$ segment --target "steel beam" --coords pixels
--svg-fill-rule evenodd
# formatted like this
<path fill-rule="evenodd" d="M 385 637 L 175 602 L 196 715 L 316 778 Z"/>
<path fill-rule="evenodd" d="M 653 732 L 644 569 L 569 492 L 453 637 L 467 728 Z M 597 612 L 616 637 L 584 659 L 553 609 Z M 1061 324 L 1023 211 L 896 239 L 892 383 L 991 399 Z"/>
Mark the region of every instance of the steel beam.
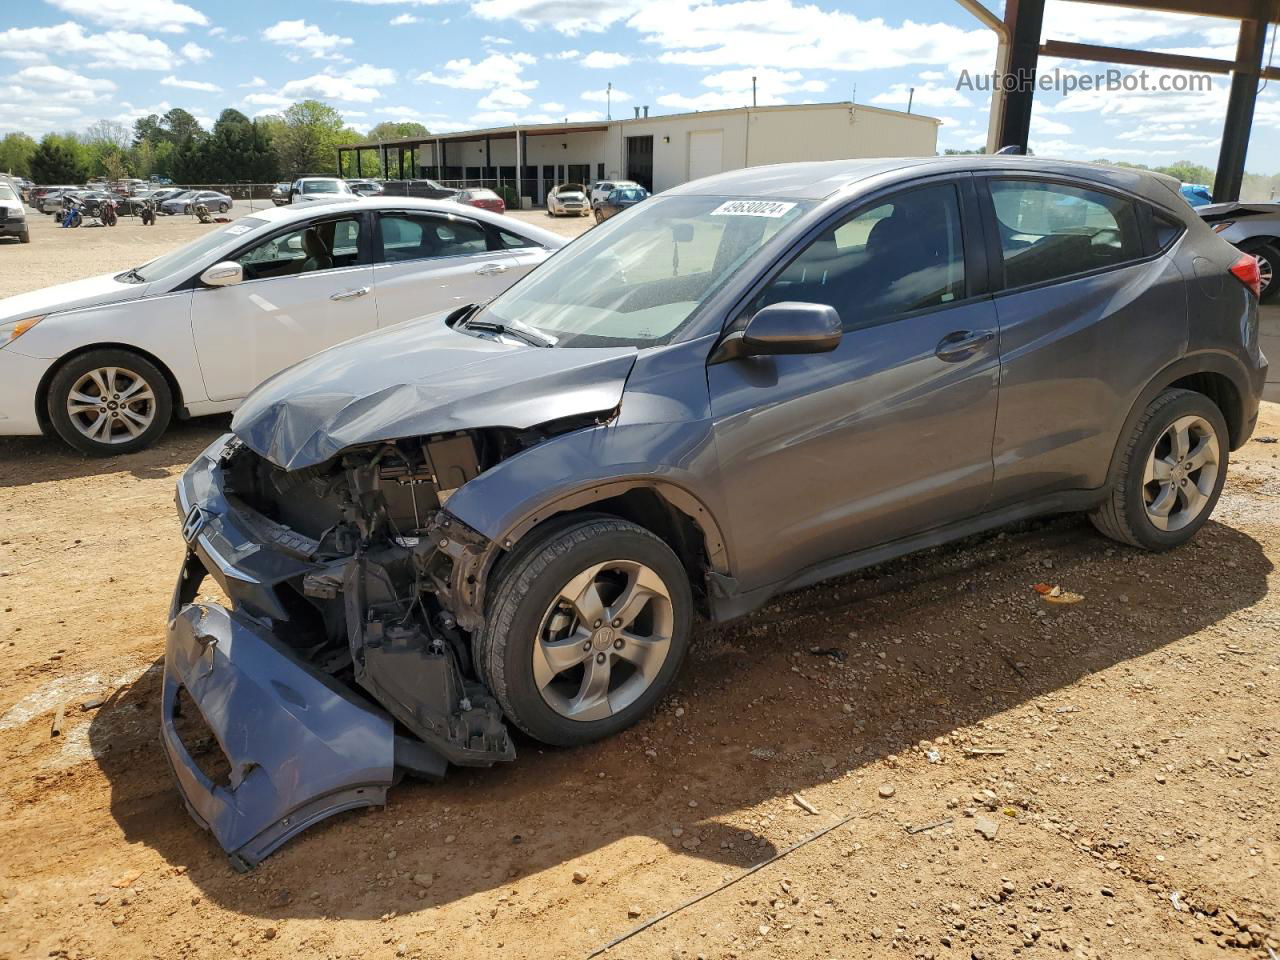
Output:
<path fill-rule="evenodd" d="M 1236 54 L 1237 69 L 1233 72 L 1214 186 L 1214 202 L 1234 201 L 1239 199 L 1244 174 L 1246 158 L 1257 95 L 1257 88 L 1265 53 L 1267 29 L 1263 22 L 1256 20 L 1245 20 L 1241 22 Z"/>

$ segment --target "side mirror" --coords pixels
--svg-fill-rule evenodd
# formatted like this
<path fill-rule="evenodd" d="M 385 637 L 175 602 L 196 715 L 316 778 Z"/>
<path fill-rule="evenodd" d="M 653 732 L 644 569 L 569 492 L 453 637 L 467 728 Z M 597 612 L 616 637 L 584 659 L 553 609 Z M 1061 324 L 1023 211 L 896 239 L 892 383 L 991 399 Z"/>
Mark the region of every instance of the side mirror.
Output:
<path fill-rule="evenodd" d="M 243 268 L 238 262 L 230 261 L 223 261 L 215 264 L 205 270 L 200 277 L 201 282 L 207 286 L 216 287 L 234 285 L 243 281 Z"/>
<path fill-rule="evenodd" d="M 834 350 L 842 340 L 842 325 L 837 311 L 831 305 L 800 302 L 781 302 L 764 307 L 751 317 L 743 329 L 730 334 L 717 346 L 710 359 L 715 362 L 746 357 L 824 353 Z"/>

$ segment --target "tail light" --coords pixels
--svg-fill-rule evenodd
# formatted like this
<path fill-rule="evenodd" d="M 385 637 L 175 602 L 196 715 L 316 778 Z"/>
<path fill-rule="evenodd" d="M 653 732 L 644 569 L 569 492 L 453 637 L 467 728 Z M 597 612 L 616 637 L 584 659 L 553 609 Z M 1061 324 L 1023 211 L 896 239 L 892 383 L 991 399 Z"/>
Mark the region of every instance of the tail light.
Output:
<path fill-rule="evenodd" d="M 1261 282 L 1261 275 L 1257 259 L 1251 254 L 1243 254 L 1229 267 L 1229 272 L 1235 276 L 1238 280 L 1251 290 L 1255 297 L 1260 296 Z"/>

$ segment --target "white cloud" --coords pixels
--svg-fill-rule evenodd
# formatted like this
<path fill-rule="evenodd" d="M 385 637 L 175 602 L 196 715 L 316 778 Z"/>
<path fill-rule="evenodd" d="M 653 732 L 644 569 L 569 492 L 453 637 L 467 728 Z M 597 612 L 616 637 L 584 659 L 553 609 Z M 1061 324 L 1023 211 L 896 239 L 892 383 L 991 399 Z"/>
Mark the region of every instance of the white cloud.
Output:
<path fill-rule="evenodd" d="M 392 85 L 396 77 L 394 70 L 366 65 L 361 65 L 344 71 L 330 70 L 320 74 L 287 82 L 279 91 L 279 96 L 291 102 L 311 98 L 353 103 L 368 103 L 380 98 L 382 94 L 380 87 Z"/>
<path fill-rule="evenodd" d="M 473 114 L 469 119 L 469 125 L 475 127 L 501 126 L 515 123 L 524 124 L 542 124 L 559 123 L 567 120 L 563 113 L 557 115 L 544 113 L 522 114 L 508 110 L 484 111 Z M 569 113 L 566 118 L 570 122 L 589 122 L 603 119 L 603 114 L 597 111 L 579 111 Z M 432 128 L 444 133 L 447 128 L 438 124 L 431 124 Z"/>
<path fill-rule="evenodd" d="M 192 7 L 174 0 L 46 0 L 53 6 L 71 15 L 118 29 L 135 28 L 149 32 L 180 33 L 191 27 L 206 27 L 209 22 L 205 15 Z"/>
<path fill-rule="evenodd" d="M 521 91 L 507 88 L 496 88 L 478 101 L 477 107 L 482 110 L 523 107 L 527 106 L 532 102 L 530 97 Z"/>
<path fill-rule="evenodd" d="M 212 56 L 212 52 L 205 48 L 193 42 L 188 42 L 181 47 L 180 51 L 183 56 L 192 62 L 201 62 L 208 59 Z"/>
<path fill-rule="evenodd" d="M 553 101 L 539 104 L 539 110 L 550 113 L 563 113 L 566 108 L 565 104 Z"/>
<path fill-rule="evenodd" d="M 79 66 L 135 70 L 174 70 L 179 61 L 169 46 L 162 41 L 127 31 L 110 30 L 99 34 L 88 33 L 79 23 L 67 22 L 50 27 L 12 28 L 0 32 L 0 55 L 23 61 L 46 60 L 52 52 L 60 59 L 74 58 Z"/>
<path fill-rule="evenodd" d="M 877 95 L 869 100 L 873 104 L 886 106 L 905 107 L 910 102 L 912 106 L 945 107 L 971 107 L 975 105 L 973 101 L 952 87 L 939 85 L 931 82 L 918 85 L 912 85 L 903 83 L 893 84 L 888 91 Z"/>
<path fill-rule="evenodd" d="M 1223 23 L 1219 18 L 1142 11 L 1120 7 L 1112 8 L 1091 3 L 1079 3 L 1063 1 L 1047 4 L 1042 34 L 1043 38 L 1075 42 L 1115 44 L 1116 38 L 1123 37 L 1125 46 L 1149 45 L 1152 41 L 1215 28 Z M 1237 28 L 1233 27 L 1231 41 L 1233 47 Z"/>
<path fill-rule="evenodd" d="M 389 25 L 394 26 L 398 26 L 409 25 L 422 22 L 421 18 L 409 13 L 401 13 L 390 19 Z"/>
<path fill-rule="evenodd" d="M 211 28 L 207 31 L 208 35 L 214 37 L 220 37 L 226 35 L 228 31 L 224 26 L 216 26 Z"/>
<path fill-rule="evenodd" d="M 580 62 L 583 67 L 595 69 L 611 69 L 628 65 L 632 63 L 632 57 L 621 53 L 600 51 L 591 51 Z"/>
<path fill-rule="evenodd" d="M 239 85 L 240 88 L 249 88 L 249 89 L 266 87 L 267 83 L 261 76 L 255 76 L 248 81 Z"/>
<path fill-rule="evenodd" d="M 633 95 L 615 87 L 610 91 L 604 88 L 584 91 L 579 95 L 583 101 L 606 103 L 611 97 L 613 103 L 622 103 L 636 99 Z"/>
<path fill-rule="evenodd" d="M 295 100 L 278 94 L 268 93 L 254 93 L 245 96 L 242 102 L 247 105 L 268 108 L 260 112 L 265 113 L 276 112 L 294 104 Z"/>
<path fill-rule="evenodd" d="M 550 28 L 564 35 L 573 36 L 583 33 L 597 33 L 626 18 L 642 6 L 638 0 L 581 0 L 572 4 L 561 3 L 550 0 L 479 0 L 471 6 L 472 12 L 485 19 L 494 20 L 513 19 L 529 30 Z"/>
<path fill-rule="evenodd" d="M 491 45 L 512 45 L 513 41 L 507 38 L 493 35 L 485 35 L 481 38 L 483 43 Z"/>
<path fill-rule="evenodd" d="M 331 58 L 337 56 L 340 49 L 354 43 L 351 38 L 333 34 L 326 34 L 318 27 L 303 20 L 282 20 L 264 30 L 262 34 L 263 39 L 275 44 L 319 58 Z"/>
<path fill-rule="evenodd" d="M 1030 125 L 1030 129 L 1033 134 L 1053 136 L 1063 135 L 1072 133 L 1072 127 L 1064 123 L 1033 113 Z"/>
<path fill-rule="evenodd" d="M 164 77 L 160 82 L 161 85 L 190 90 L 214 93 L 221 91 L 221 87 L 210 82 L 181 79 L 172 75 Z"/>
<path fill-rule="evenodd" d="M 522 79 L 524 68 L 537 62 L 534 56 L 520 51 L 512 54 L 492 53 L 480 62 L 474 62 L 467 58 L 451 60 L 445 63 L 442 73 L 427 71 L 415 77 L 416 82 L 442 85 L 458 89 L 479 90 L 490 90 L 501 86 L 509 89 L 526 90 L 536 87 L 536 81 Z"/>
<path fill-rule="evenodd" d="M 569 49 L 558 52 L 544 55 L 544 59 L 549 60 L 577 60 L 582 54 L 576 49 Z"/>
<path fill-rule="evenodd" d="M 982 56 L 988 65 L 994 58 L 994 35 L 984 27 L 967 29 L 940 22 L 919 22 L 907 19 L 894 26 L 881 18 L 861 18 L 848 12 L 827 10 L 815 5 L 799 5 L 792 0 L 740 0 L 724 3 L 690 3 L 685 0 L 650 0 L 626 22 L 649 42 L 663 50 L 659 62 L 708 67 L 755 66 L 764 62 L 777 69 L 852 71 L 927 65 L 946 65 L 965 58 Z"/>
<path fill-rule="evenodd" d="M 54 65 L 42 65 L 23 68 L 7 79 L 20 87 L 33 88 L 41 98 L 76 100 L 97 100 L 114 93 L 117 88 L 115 83 L 106 78 L 89 78 L 66 68 Z"/>
<path fill-rule="evenodd" d="M 785 103 L 789 94 L 824 92 L 827 88 L 826 81 L 806 80 L 801 72 L 776 70 L 771 68 L 751 68 L 724 71 L 705 76 L 701 83 L 711 90 L 697 95 L 686 95 L 677 93 L 665 94 L 656 99 L 659 105 L 692 110 L 710 110 L 750 105 L 752 101 L 752 79 L 756 81 L 756 102 L 761 105 Z"/>

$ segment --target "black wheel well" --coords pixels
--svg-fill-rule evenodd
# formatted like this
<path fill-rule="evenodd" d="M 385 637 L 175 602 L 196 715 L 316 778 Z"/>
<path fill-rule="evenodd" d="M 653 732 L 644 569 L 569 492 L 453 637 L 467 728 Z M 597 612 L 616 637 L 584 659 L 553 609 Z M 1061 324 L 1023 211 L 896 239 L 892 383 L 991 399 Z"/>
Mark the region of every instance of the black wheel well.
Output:
<path fill-rule="evenodd" d="M 184 409 L 182 393 L 179 385 L 172 372 L 164 362 L 150 352 L 130 344 L 110 342 L 100 342 L 74 349 L 61 357 L 46 370 L 37 387 L 35 402 L 37 420 L 43 432 L 48 436 L 53 429 L 48 414 L 48 391 L 53 379 L 65 365 L 78 357 L 97 350 L 108 349 L 120 350 L 136 354 L 154 365 L 164 377 L 173 397 L 173 409 L 176 415 Z"/>
<path fill-rule="evenodd" d="M 495 562 L 489 580 L 521 550 L 519 544 L 532 542 L 532 535 L 552 525 L 559 526 L 576 521 L 580 517 L 605 515 L 632 522 L 655 535 L 673 550 L 688 575 L 697 605 L 706 613 L 705 576 L 710 567 L 704 533 L 693 519 L 675 507 L 652 487 L 635 487 L 606 498 L 590 502 L 549 516 L 524 534 L 513 550 L 509 550 Z"/>
<path fill-rule="evenodd" d="M 1280 251 L 1280 237 L 1261 235 L 1256 235 L 1243 239 L 1237 246 L 1242 247 L 1247 244 L 1267 245 L 1271 247 L 1275 250 Z"/>
<path fill-rule="evenodd" d="M 1231 449 L 1236 450 L 1243 441 L 1244 427 L 1244 417 L 1243 404 L 1239 391 L 1230 378 L 1220 373 L 1209 371 L 1204 371 L 1184 376 L 1167 385 L 1167 388 L 1181 388 L 1199 393 L 1207 397 L 1218 407 L 1227 423 Z"/>

